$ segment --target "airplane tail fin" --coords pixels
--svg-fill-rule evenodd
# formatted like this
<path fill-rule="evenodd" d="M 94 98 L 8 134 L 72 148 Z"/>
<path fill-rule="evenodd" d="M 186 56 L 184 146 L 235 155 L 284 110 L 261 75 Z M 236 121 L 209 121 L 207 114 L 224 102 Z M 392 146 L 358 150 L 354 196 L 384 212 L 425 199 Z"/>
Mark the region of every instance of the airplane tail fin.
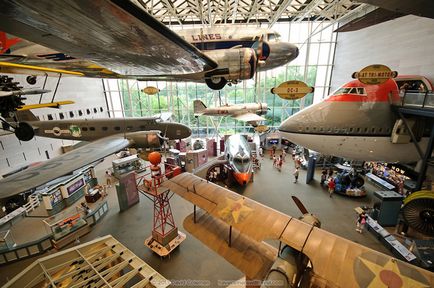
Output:
<path fill-rule="evenodd" d="M 25 122 L 40 121 L 40 119 L 33 114 L 30 110 L 19 110 L 15 112 L 17 113 L 16 114 L 18 121 Z"/>
<path fill-rule="evenodd" d="M 198 115 L 202 114 L 205 109 L 207 108 L 205 104 L 200 100 L 194 100 L 194 114 L 198 114 Z"/>
<path fill-rule="evenodd" d="M 16 44 L 22 40 L 18 38 L 12 38 L 8 39 L 7 36 L 8 35 L 4 32 L 0 31 L 0 54 L 6 53 L 10 52 L 10 47 Z"/>

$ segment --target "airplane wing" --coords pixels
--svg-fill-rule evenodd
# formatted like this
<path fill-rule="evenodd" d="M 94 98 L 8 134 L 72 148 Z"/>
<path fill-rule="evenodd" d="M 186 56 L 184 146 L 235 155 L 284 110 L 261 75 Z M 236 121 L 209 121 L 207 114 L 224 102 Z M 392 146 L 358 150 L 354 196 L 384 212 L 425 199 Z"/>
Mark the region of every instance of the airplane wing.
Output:
<path fill-rule="evenodd" d="M 106 137 L 90 143 L 57 157 L 46 161 L 36 166 L 0 180 L 0 198 L 6 198 L 21 193 L 48 182 L 56 178 L 67 174 L 88 164 L 103 158 L 131 145 L 132 141 L 125 139 L 121 133 L 117 135 Z"/>
<path fill-rule="evenodd" d="M 80 72 L 80 66 L 74 66 L 78 59 L 86 61 L 83 68 L 96 68 L 95 74 L 87 74 L 85 69 L 81 71 L 87 76 L 107 77 L 111 74 L 131 76 L 145 75 L 149 76 L 200 73 L 218 67 L 215 62 L 132 2 L 120 0 L 102 0 L 86 1 L 74 0 L 68 1 L 54 0 L 43 0 L 31 2 L 24 0 L 0 0 L 0 29 L 12 34 L 61 52 L 66 54 L 54 57 L 51 62 L 51 66 L 55 62 L 60 67 L 68 67 L 69 62 L 76 72 Z M 98 69 L 103 68 L 107 69 L 98 73 Z"/>
<path fill-rule="evenodd" d="M 254 263 L 261 260 L 254 255 L 264 250 L 262 240 L 278 240 L 303 253 L 310 259 L 312 266 L 310 287 L 391 287 L 390 283 L 396 281 L 403 283 L 402 287 L 434 287 L 434 273 L 409 264 L 363 246 L 313 226 L 254 201 L 250 199 L 188 173 L 184 173 L 180 175 L 165 181 L 163 185 L 193 204 L 203 209 L 208 214 L 196 217 L 196 224 L 187 218 L 184 223 L 185 228 L 212 249 L 223 256 L 245 273 L 251 269 L 250 265 L 244 264 L 246 259 L 230 257 L 222 241 L 228 242 L 230 227 L 236 228 L 232 233 L 235 243 L 231 248 L 238 247 L 238 252 L 244 249 L 255 253 L 239 254 L 239 257 L 253 255 Z M 245 241 L 237 241 L 243 235 L 257 242 L 251 249 L 239 248 Z M 267 253 L 263 260 L 263 268 L 268 265 L 265 259 L 270 259 L 271 255 Z M 255 274 L 262 275 L 262 270 Z"/>
<path fill-rule="evenodd" d="M 61 101 L 45 103 L 37 104 L 30 104 L 22 106 L 23 107 L 16 109 L 19 111 L 23 110 L 27 110 L 43 108 L 58 108 L 63 105 L 67 105 L 76 103 L 74 101 L 66 100 L 65 101 Z"/>
<path fill-rule="evenodd" d="M 368 27 L 404 16 L 404 14 L 397 12 L 384 9 L 378 8 L 362 16 L 352 20 L 336 29 L 334 32 L 347 32 L 356 31 Z"/>
<path fill-rule="evenodd" d="M 378 7 L 406 15 L 409 14 L 426 17 L 434 19 L 434 2 L 431 0 L 416 0 L 412 1 L 392 0 L 357 0 L 357 2 L 362 3 L 370 4 Z"/>
<path fill-rule="evenodd" d="M 262 121 L 266 120 L 266 119 L 256 114 L 252 113 L 245 113 L 241 114 L 237 114 L 233 116 L 233 118 L 240 121 L 249 122 L 258 121 Z"/>

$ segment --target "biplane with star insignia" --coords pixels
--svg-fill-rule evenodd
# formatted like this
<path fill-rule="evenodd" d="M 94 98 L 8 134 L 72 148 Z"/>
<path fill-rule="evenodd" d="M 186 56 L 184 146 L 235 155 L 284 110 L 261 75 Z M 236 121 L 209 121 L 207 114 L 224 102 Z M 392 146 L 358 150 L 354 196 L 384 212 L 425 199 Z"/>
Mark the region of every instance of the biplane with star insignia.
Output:
<path fill-rule="evenodd" d="M 162 184 L 194 205 L 195 211 L 185 219 L 183 225 L 186 230 L 245 274 L 247 280 L 262 280 L 279 279 L 283 287 L 387 287 L 391 288 L 406 287 L 434 287 L 434 273 L 386 255 L 323 230 L 305 220 L 311 218 L 312 214 L 306 214 L 300 220 L 277 211 L 189 173 L 184 173 L 166 181 Z M 276 240 L 285 245 L 286 249 L 278 249 L 263 241 Z M 196 212 L 196 206 L 202 209 Z M 290 253 L 283 253 L 289 249 Z"/>

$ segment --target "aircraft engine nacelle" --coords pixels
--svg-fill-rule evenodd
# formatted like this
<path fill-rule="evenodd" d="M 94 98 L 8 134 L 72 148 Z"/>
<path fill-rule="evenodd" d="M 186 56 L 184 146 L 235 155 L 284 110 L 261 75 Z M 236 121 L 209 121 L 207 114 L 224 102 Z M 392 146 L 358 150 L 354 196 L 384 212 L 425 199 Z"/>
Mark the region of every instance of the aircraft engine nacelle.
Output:
<path fill-rule="evenodd" d="M 205 82 L 211 89 L 218 90 L 223 88 L 228 81 L 235 82 L 238 80 L 250 79 L 255 75 L 257 59 L 254 49 L 250 48 L 235 48 L 233 49 L 224 49 L 208 51 L 204 53 L 218 63 L 218 67 L 205 75 Z"/>
<path fill-rule="evenodd" d="M 165 139 L 161 136 L 160 131 L 140 131 L 138 132 L 128 133 L 126 137 L 127 139 L 135 141 L 134 142 L 134 146 L 137 148 L 160 148 L 163 144 L 164 140 Z"/>
<path fill-rule="evenodd" d="M 259 103 L 259 108 L 257 112 L 258 115 L 263 115 L 267 114 L 268 110 L 268 108 L 267 103 Z"/>

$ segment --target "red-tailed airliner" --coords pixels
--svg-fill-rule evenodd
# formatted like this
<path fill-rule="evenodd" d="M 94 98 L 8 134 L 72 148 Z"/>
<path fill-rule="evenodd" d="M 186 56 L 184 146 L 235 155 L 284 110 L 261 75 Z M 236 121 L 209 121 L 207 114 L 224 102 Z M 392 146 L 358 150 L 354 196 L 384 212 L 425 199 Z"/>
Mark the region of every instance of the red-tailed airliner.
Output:
<path fill-rule="evenodd" d="M 406 100 L 412 100 L 408 97 L 423 97 L 421 90 L 432 90 L 432 85 L 426 78 L 419 76 L 402 76 L 395 80 L 389 79 L 384 84 L 376 85 L 367 85 L 355 80 L 345 84 L 321 102 L 310 106 L 291 116 L 282 123 L 279 129 L 287 139 L 297 144 L 327 155 L 333 155 L 350 159 L 368 161 L 407 162 L 418 161 L 420 157 L 415 146 L 407 132 L 404 125 L 391 106 L 400 104 L 402 100 L 398 86 L 401 87 L 407 82 L 413 85 L 417 84 L 419 91 L 406 95 Z M 409 121 L 409 122 L 422 150 L 426 147 L 430 131 L 432 126 L 427 119 L 416 118 Z"/>

